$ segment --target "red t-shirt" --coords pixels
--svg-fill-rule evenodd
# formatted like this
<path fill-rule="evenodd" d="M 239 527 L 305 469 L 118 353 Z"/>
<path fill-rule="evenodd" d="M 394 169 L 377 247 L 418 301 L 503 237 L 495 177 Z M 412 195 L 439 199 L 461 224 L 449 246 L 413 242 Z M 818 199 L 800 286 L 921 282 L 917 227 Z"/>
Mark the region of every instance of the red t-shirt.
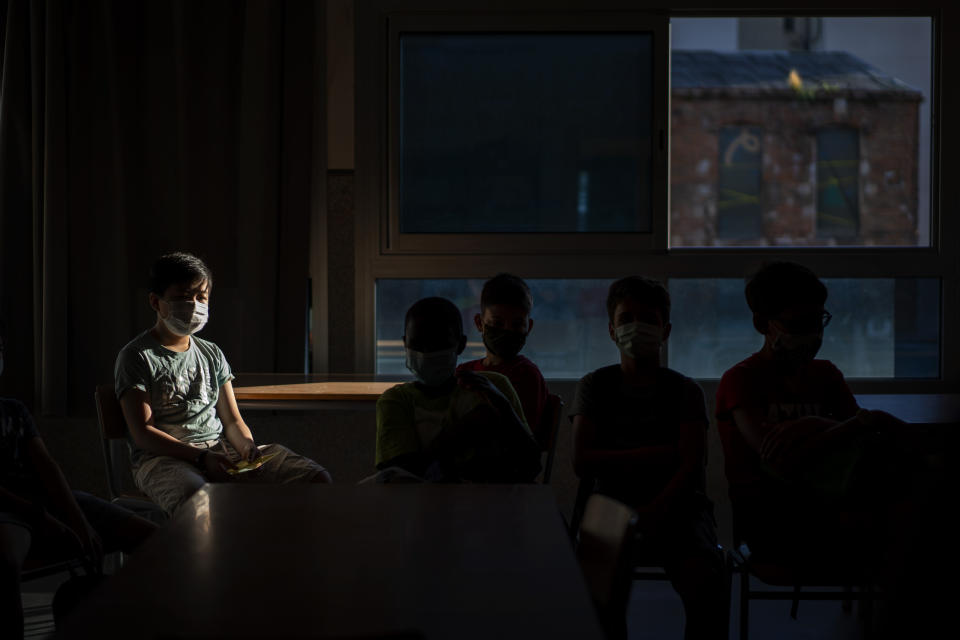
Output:
<path fill-rule="evenodd" d="M 539 443 L 544 446 L 549 429 L 549 425 L 541 425 L 543 412 L 549 392 L 544 379 L 538 367 L 530 360 L 524 356 L 520 355 L 510 361 L 492 366 L 485 366 L 482 359 L 466 362 L 459 365 L 457 370 L 480 371 L 490 371 L 502 374 L 508 378 L 517 393 L 528 425 Z"/>
<path fill-rule="evenodd" d="M 763 473 L 759 454 L 751 448 L 735 424 L 732 412 L 736 408 L 762 409 L 767 417 L 765 424 L 771 427 L 781 422 L 809 416 L 817 416 L 842 421 L 856 414 L 858 406 L 839 369 L 828 360 L 814 360 L 809 363 L 806 374 L 796 389 L 787 389 L 773 362 L 756 353 L 725 372 L 718 387 L 716 397 L 716 411 L 719 432 L 725 455 L 725 471 L 730 487 L 732 501 L 765 495 L 770 488 L 770 477 Z"/>

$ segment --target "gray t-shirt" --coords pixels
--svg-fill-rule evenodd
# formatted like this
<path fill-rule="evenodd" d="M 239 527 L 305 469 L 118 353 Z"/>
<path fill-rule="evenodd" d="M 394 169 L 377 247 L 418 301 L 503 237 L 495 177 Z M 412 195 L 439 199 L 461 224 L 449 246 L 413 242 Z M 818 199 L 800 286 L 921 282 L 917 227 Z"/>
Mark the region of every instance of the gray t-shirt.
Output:
<path fill-rule="evenodd" d="M 596 424 L 596 440 L 594 446 L 601 449 L 627 449 L 666 445 L 678 446 L 680 438 L 679 424 L 688 421 L 708 426 L 703 392 L 694 380 L 668 368 L 660 368 L 652 385 L 640 388 L 627 384 L 619 365 L 612 365 L 587 374 L 578 383 L 573 404 L 569 412 L 569 416 L 584 415 Z M 666 486 L 679 464 L 679 459 L 672 461 L 666 459 L 660 468 L 639 466 L 629 472 L 601 474 L 597 478 L 600 491 L 628 503 L 644 503 L 652 499 Z M 688 490 L 703 493 L 704 479 L 702 474 Z"/>
<path fill-rule="evenodd" d="M 223 352 L 213 343 L 191 335 L 189 348 L 180 354 L 162 346 L 149 330 L 136 337 L 121 350 L 115 364 L 115 390 L 118 400 L 128 389 L 138 389 L 147 393 L 154 418 L 155 427 L 185 443 L 202 442 L 218 438 L 223 430 L 216 411 L 220 387 L 234 378 Z M 131 444 L 131 455 L 134 465 L 138 464 L 143 453 Z"/>

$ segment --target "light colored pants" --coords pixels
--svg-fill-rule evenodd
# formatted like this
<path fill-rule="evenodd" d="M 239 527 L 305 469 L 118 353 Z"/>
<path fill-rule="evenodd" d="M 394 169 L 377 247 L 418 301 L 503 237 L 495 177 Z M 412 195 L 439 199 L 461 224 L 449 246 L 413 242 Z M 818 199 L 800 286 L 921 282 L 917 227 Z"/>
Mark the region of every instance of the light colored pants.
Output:
<path fill-rule="evenodd" d="M 172 513 L 208 481 L 204 474 L 192 463 L 168 456 L 154 456 L 144 459 L 134 470 L 134 480 L 137 487 L 168 513 Z M 232 476 L 230 482 L 273 484 L 309 482 L 318 474 L 324 471 L 323 467 L 312 460 L 298 454 L 279 444 L 265 444 L 258 447 L 263 455 L 278 454 L 257 470 Z M 225 438 L 190 444 L 199 449 L 206 449 L 227 455 L 234 463 L 240 460 L 239 454 Z"/>

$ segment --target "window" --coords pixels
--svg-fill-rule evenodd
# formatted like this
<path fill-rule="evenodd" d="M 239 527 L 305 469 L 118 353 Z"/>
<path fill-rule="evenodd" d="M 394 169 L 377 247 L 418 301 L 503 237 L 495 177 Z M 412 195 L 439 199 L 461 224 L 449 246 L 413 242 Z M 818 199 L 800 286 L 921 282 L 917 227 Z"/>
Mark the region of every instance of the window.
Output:
<path fill-rule="evenodd" d="M 725 127 L 720 130 L 718 167 L 719 175 L 717 206 L 717 235 L 721 238 L 756 238 L 762 234 L 761 207 L 761 149 L 762 131 L 755 127 Z"/>
<path fill-rule="evenodd" d="M 357 330 L 358 370 L 403 373 L 401 316 L 409 304 L 423 295 L 445 295 L 461 305 L 470 340 L 466 357 L 479 357 L 483 348 L 471 325 L 483 280 L 503 270 L 524 277 L 534 290 L 536 323 L 527 348 L 549 378 L 575 378 L 618 357 L 607 335 L 603 300 L 611 280 L 629 274 L 645 274 L 667 283 L 674 298 L 674 334 L 667 349 L 670 367 L 709 380 L 759 346 L 743 298 L 743 279 L 766 261 L 784 259 L 806 264 L 828 283 L 833 319 L 822 351 L 852 378 L 902 385 L 914 379 L 946 388 L 960 379 L 960 365 L 944 328 L 960 318 L 960 300 L 953 296 L 960 274 L 953 238 L 960 234 L 960 221 L 939 214 L 938 162 L 955 162 L 942 148 L 936 114 L 952 112 L 953 97 L 935 95 L 941 71 L 935 63 L 956 45 L 939 36 L 939 15 L 746 17 L 681 17 L 627 10 L 604 1 L 555 11 L 521 0 L 508 11 L 463 10 L 431 0 L 372 0 L 357 7 Z M 580 94 L 571 82 L 627 104 L 619 110 Z M 627 174 L 650 183 L 627 188 Z M 601 69 L 617 56 L 623 56 L 618 69 Z"/>
<path fill-rule="evenodd" d="M 923 17 L 870 18 L 806 17 L 787 22 L 779 18 L 672 19 L 671 208 L 670 240 L 673 247 L 744 246 L 931 246 L 931 212 L 932 19 Z M 748 148 L 736 146 L 736 153 L 751 165 L 730 165 L 726 146 L 739 135 L 732 125 L 746 121 L 763 132 L 758 157 L 748 157 Z M 747 186 L 761 185 L 760 212 L 743 210 L 748 203 Z M 719 136 L 720 154 L 712 152 Z"/>
<path fill-rule="evenodd" d="M 829 293 L 827 306 L 834 317 L 824 333 L 824 342 L 819 357 L 830 359 L 850 378 L 936 378 L 940 371 L 939 344 L 940 282 L 934 279 L 898 278 L 825 278 Z M 688 375 L 702 379 L 718 379 L 724 371 L 760 348 L 763 339 L 755 330 L 743 295 L 744 279 L 672 278 L 667 283 L 672 297 L 672 335 L 666 347 L 666 364 Z M 587 372 L 619 361 L 618 351 L 608 334 L 608 318 L 605 305 L 610 279 L 530 279 L 534 325 L 523 353 L 537 363 L 546 378 L 578 378 Z M 483 279 L 382 279 L 377 281 L 377 374 L 405 374 L 405 354 L 402 347 L 403 321 L 406 309 L 421 297 L 446 296 L 460 308 L 468 343 L 460 362 L 484 357 L 484 347 L 473 320 L 478 308 Z"/>
<path fill-rule="evenodd" d="M 835 238 L 840 240 L 857 237 L 859 233 L 859 208 L 858 203 L 859 181 L 859 139 L 857 130 L 846 128 L 829 128 L 818 132 L 816 137 L 817 153 L 817 236 L 823 238 Z"/>
<path fill-rule="evenodd" d="M 399 224 L 401 233 L 649 232 L 651 216 L 652 37 L 649 33 L 565 34 L 458 33 L 400 34 L 400 111 Z"/>

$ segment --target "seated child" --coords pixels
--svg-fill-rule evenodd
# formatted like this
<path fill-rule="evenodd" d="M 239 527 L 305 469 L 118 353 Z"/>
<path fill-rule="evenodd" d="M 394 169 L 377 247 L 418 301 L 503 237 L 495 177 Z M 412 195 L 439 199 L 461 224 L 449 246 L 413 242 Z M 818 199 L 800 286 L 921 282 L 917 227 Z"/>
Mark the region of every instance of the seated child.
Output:
<path fill-rule="evenodd" d="M 859 542 L 865 536 L 876 541 L 875 530 L 881 524 L 861 513 L 868 505 L 849 502 L 879 492 L 891 497 L 897 490 L 895 479 L 903 476 L 893 468 L 881 470 L 876 466 L 890 463 L 882 453 L 884 443 L 875 434 L 900 422 L 887 413 L 860 409 L 841 373 L 830 361 L 815 359 L 831 316 L 824 308 L 828 290 L 808 268 L 789 262 L 775 262 L 762 267 L 746 285 L 746 296 L 756 330 L 765 336 L 762 349 L 726 371 L 717 389 L 718 426 L 725 451 L 726 474 L 739 529 L 754 551 L 791 552 L 808 548 L 822 558 L 824 551 L 811 544 L 829 532 L 829 546 L 848 561 L 853 550 L 877 553 Z"/>
<path fill-rule="evenodd" d="M 0 398 L 0 638 L 23 638 L 23 622 L 20 583 L 21 570 L 28 557 L 44 564 L 82 556 L 91 567 L 98 567 L 103 554 L 119 550 L 130 552 L 156 529 L 156 525 L 120 507 L 86 493 L 71 490 L 61 470 L 46 448 L 26 407 L 16 400 Z M 3 370 L 4 338 L 0 334 L 0 374 Z"/>
<path fill-rule="evenodd" d="M 828 289 L 808 268 L 793 263 L 777 262 L 765 265 L 748 281 L 745 292 L 756 330 L 765 336 L 762 349 L 725 372 L 718 387 L 716 408 L 736 527 L 753 552 L 792 562 L 800 569 L 812 566 L 855 573 L 879 583 L 886 592 L 884 637 L 927 637 L 921 626 L 936 630 L 936 617 L 945 613 L 942 588 L 932 586 L 952 573 L 942 571 L 948 550 L 955 547 L 946 531 L 950 510 L 943 507 L 952 496 L 920 456 L 908 425 L 881 411 L 860 410 L 840 371 L 829 361 L 815 359 L 831 315 L 824 309 Z"/>
<path fill-rule="evenodd" d="M 723 555 L 718 547 L 711 501 L 705 495 L 705 441 L 708 424 L 702 390 L 694 381 L 660 364 L 660 349 L 671 333 L 669 293 L 661 283 L 644 277 L 627 277 L 612 283 L 608 293 L 609 335 L 620 350 L 620 363 L 593 371 L 579 381 L 570 414 L 573 418 L 574 468 L 582 482 L 596 482 L 597 490 L 635 508 L 640 515 L 641 551 L 663 566 L 686 608 L 686 638 L 727 638 L 727 605 Z"/>
<path fill-rule="evenodd" d="M 237 408 L 231 381 L 234 377 L 222 351 L 213 343 L 194 336 L 207 323 L 213 275 L 203 260 L 186 253 L 171 253 L 158 258 L 151 271 L 149 304 L 156 313 L 156 324 L 132 340 L 119 352 L 115 367 L 115 387 L 130 434 L 133 471 L 136 485 L 167 512 L 172 512 L 206 482 L 238 481 L 275 483 L 302 482 L 332 482 L 327 471 L 317 463 L 278 444 L 257 445 Z M 240 461 L 251 463 L 263 457 L 263 466 L 247 473 L 230 475 Z"/>
<path fill-rule="evenodd" d="M 542 424 L 544 409 L 549 392 L 541 372 L 533 362 L 519 354 L 533 326 L 533 321 L 530 317 L 532 298 L 529 288 L 522 279 L 511 274 L 501 273 L 485 282 L 481 294 L 481 313 L 475 315 L 474 322 L 487 350 L 484 358 L 459 364 L 458 371 L 491 371 L 505 375 L 510 381 L 520 400 L 526 420 L 542 449 L 546 449 L 550 426 Z"/>
<path fill-rule="evenodd" d="M 428 481 L 455 482 L 530 482 L 540 470 L 540 450 L 525 421 L 523 411 L 515 392 L 506 377 L 494 372 L 456 372 L 457 356 L 464 350 L 466 342 L 459 309 L 448 299 L 433 297 L 417 301 L 406 313 L 404 342 L 408 367 L 417 381 L 398 385 L 384 392 L 377 402 L 376 468 L 382 471 L 395 466 Z"/>

